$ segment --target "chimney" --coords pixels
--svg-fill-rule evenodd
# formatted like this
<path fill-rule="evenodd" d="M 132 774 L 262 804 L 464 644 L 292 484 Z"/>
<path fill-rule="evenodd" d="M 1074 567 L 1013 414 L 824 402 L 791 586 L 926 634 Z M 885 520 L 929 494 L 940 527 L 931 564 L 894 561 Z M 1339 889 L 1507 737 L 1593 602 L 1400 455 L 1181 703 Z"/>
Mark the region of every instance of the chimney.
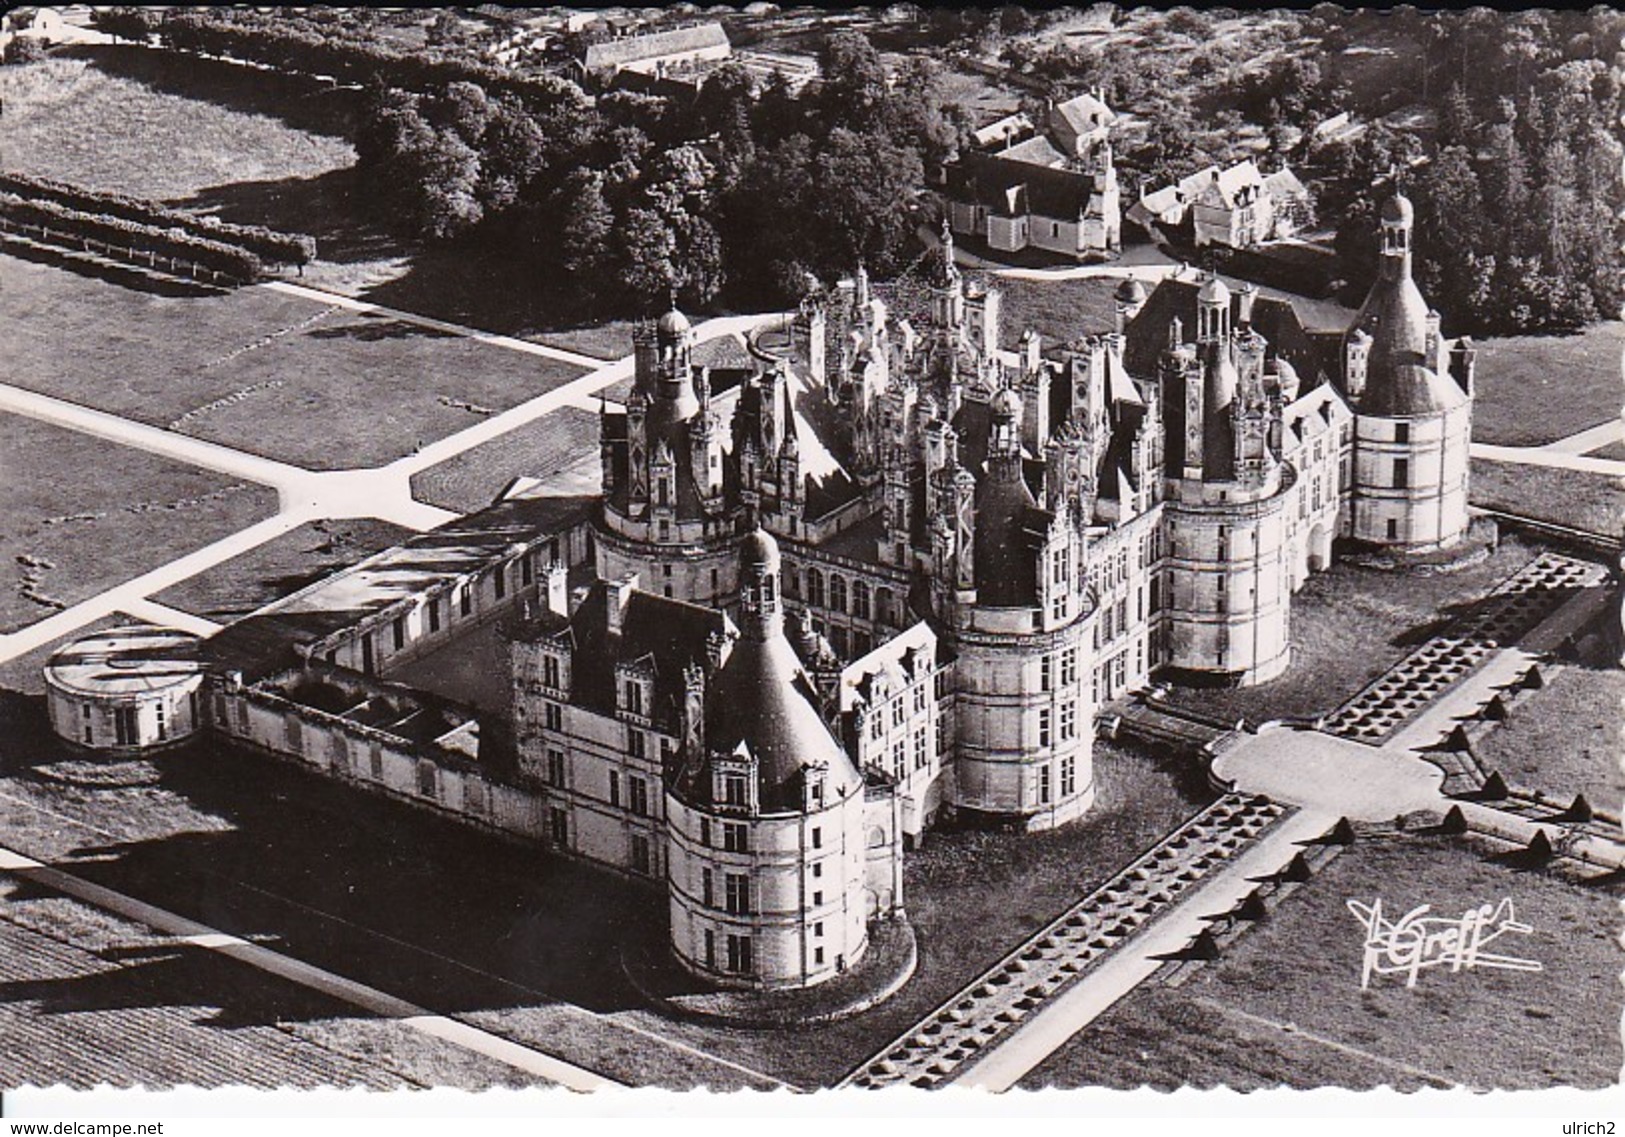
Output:
<path fill-rule="evenodd" d="M 1238 321 L 1242 327 L 1250 327 L 1252 322 L 1253 308 L 1257 295 L 1257 288 L 1250 282 L 1243 285 L 1239 292 L 1239 304 Z"/>
<path fill-rule="evenodd" d="M 606 582 L 606 622 L 609 635 L 622 635 L 625 614 L 631 598 L 638 587 L 639 578 L 637 573 L 629 573 L 617 580 Z"/>
<path fill-rule="evenodd" d="M 570 614 L 567 567 L 563 563 L 554 561 L 543 570 L 543 601 L 546 611 L 567 618 Z"/>

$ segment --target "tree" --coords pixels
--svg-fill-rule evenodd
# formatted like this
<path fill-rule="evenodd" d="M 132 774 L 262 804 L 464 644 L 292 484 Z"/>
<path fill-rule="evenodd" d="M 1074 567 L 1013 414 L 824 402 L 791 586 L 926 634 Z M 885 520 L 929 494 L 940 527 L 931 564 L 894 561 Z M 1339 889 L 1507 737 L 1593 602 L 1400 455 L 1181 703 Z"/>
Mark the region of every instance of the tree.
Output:
<path fill-rule="evenodd" d="M 830 276 L 862 261 L 883 276 L 897 268 L 910 231 L 909 207 L 924 174 L 917 154 L 888 140 L 836 128 L 817 153 L 813 165 L 813 214 L 823 242 L 821 261 Z"/>
<path fill-rule="evenodd" d="M 854 31 L 839 31 L 828 37 L 821 53 L 822 80 L 819 84 L 817 101 L 823 122 L 832 130 L 840 128 L 861 133 L 868 133 L 884 127 L 887 98 L 886 72 L 878 54 L 866 36 Z"/>
<path fill-rule="evenodd" d="M 152 22 L 147 11 L 138 7 L 122 6 L 121 7 L 92 9 L 91 24 L 93 28 L 117 39 L 142 42 L 147 39 L 152 29 Z"/>
<path fill-rule="evenodd" d="M 547 243 L 559 252 L 559 265 L 590 304 L 615 295 L 617 290 L 615 268 L 615 215 L 604 194 L 604 175 L 591 170 L 575 170 L 567 177 L 557 196 L 557 206 L 547 214 L 558 219 L 557 240 Z"/>
<path fill-rule="evenodd" d="M 37 37 L 18 35 L 13 37 L 6 46 L 3 57 L 0 61 L 8 65 L 17 65 L 42 61 L 46 56 L 45 46 Z"/>
<path fill-rule="evenodd" d="M 683 275 L 677 261 L 677 235 L 664 216 L 654 209 L 640 208 L 628 212 L 618 233 L 621 262 L 624 266 L 622 278 L 633 308 L 648 311 L 678 292 L 683 281 Z"/>

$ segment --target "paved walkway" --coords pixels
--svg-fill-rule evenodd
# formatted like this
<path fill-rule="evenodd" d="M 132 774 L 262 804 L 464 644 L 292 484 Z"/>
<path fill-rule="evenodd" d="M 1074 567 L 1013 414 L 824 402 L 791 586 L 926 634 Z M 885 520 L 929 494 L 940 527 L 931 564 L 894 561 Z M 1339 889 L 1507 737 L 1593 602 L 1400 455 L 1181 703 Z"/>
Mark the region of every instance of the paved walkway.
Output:
<path fill-rule="evenodd" d="M 954 1083 L 998 1092 L 1010 1088 L 1046 1058 L 1163 966 L 1166 956 L 1181 950 L 1210 925 L 1210 917 L 1234 910 L 1257 886 L 1257 879 L 1280 871 L 1302 850 L 1303 844 L 1324 835 L 1337 822 L 1338 813 L 1306 808 L 1283 820 L 1247 851 L 1163 914 L 1144 932 L 1024 1023 L 1005 1041 L 967 1069 Z"/>
<path fill-rule="evenodd" d="M 40 887 L 46 888 L 147 926 L 182 943 L 212 951 L 354 1006 L 368 1013 L 398 1021 L 416 1031 L 485 1056 L 536 1077 L 577 1090 L 598 1090 L 622 1085 L 602 1075 L 430 1011 L 354 981 L 56 869 L 8 849 L 0 848 L 0 870 Z"/>
<path fill-rule="evenodd" d="M 1567 437 L 1541 448 L 1548 451 L 1572 454 L 1585 454 L 1615 442 L 1625 441 L 1625 418 L 1617 418 Z"/>
<path fill-rule="evenodd" d="M 1474 443 L 1470 447 L 1471 457 L 1485 460 L 1608 475 L 1625 478 L 1625 461 L 1605 459 L 1543 447 L 1513 447 Z"/>
<path fill-rule="evenodd" d="M 339 293 L 284 281 L 269 281 L 258 286 L 274 291 L 344 308 L 354 312 L 381 316 L 420 327 L 477 340 L 498 347 L 590 368 L 602 366 L 605 360 L 545 345 L 485 331 L 364 301 Z"/>

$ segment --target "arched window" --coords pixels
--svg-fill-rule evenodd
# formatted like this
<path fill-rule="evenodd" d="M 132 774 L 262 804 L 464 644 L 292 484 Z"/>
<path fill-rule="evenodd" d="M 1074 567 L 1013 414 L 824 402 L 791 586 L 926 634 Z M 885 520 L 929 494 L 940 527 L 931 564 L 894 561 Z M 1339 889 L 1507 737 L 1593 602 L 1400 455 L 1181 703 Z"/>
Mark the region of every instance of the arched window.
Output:
<path fill-rule="evenodd" d="M 900 622 L 894 610 L 894 598 L 891 589 L 882 587 L 876 590 L 875 597 L 875 621 L 889 625 Z"/>
<path fill-rule="evenodd" d="M 847 594 L 845 578 L 831 573 L 829 580 L 829 607 L 833 610 L 845 612 L 847 606 Z"/>
<path fill-rule="evenodd" d="M 866 583 L 860 580 L 853 583 L 852 592 L 852 613 L 856 618 L 866 620 L 870 619 L 870 593 Z"/>
<path fill-rule="evenodd" d="M 820 607 L 824 606 L 824 583 L 822 574 L 819 570 L 811 568 L 807 570 L 807 599 L 809 604 Z"/>

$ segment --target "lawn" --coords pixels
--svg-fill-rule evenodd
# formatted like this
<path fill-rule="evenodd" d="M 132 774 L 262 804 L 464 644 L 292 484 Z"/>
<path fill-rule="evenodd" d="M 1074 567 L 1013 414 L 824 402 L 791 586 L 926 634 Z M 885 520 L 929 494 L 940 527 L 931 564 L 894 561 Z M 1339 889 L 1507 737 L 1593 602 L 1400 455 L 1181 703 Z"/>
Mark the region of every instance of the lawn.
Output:
<path fill-rule="evenodd" d="M 1478 442 L 1518 446 L 1537 446 L 1552 443 L 1619 416 L 1625 399 L 1625 377 L 1621 371 L 1625 347 L 1625 321 L 1608 321 L 1577 335 L 1500 337 L 1478 341 L 1473 439 Z"/>
<path fill-rule="evenodd" d="M 206 296 L 147 293 L 49 265 L 0 254 L 0 325 L 8 328 L 7 382 L 307 468 L 330 469 L 381 464 L 567 382 L 582 372 L 571 365 L 259 287 Z"/>
<path fill-rule="evenodd" d="M 0 631 L 12 631 L 175 559 L 275 513 L 275 492 L 18 415 L 0 414 L 0 559 L 8 576 L 0 602 Z"/>
<path fill-rule="evenodd" d="M 1114 328 L 1115 310 L 1112 295 L 1123 277 L 1092 277 L 1077 279 L 1039 282 L 1019 279 L 998 278 L 991 281 L 1003 294 L 1002 341 L 1006 347 L 1013 347 L 1026 329 L 1038 331 L 1045 348 L 1070 343 L 1087 335 L 1109 332 Z"/>
<path fill-rule="evenodd" d="M 289 125 L 284 107 L 318 101 L 323 97 L 285 92 L 286 79 L 242 70 L 229 92 L 216 82 L 192 98 L 168 88 L 189 69 L 192 90 L 211 68 L 161 64 L 165 54 L 125 46 L 88 52 L 107 63 L 107 69 L 83 58 L 54 57 L 44 62 L 0 70 L 0 95 L 5 108 L 4 168 L 95 188 L 163 200 L 183 200 L 207 188 L 233 183 L 310 178 L 353 165 L 355 154 L 347 139 L 334 132 L 319 133 Z"/>
<path fill-rule="evenodd" d="M 1293 657 L 1286 674 L 1270 682 L 1246 689 L 1174 689 L 1169 696 L 1172 702 L 1226 717 L 1244 715 L 1256 722 L 1286 716 L 1309 716 L 1332 710 L 1411 651 L 1448 619 L 1448 610 L 1472 603 L 1535 557 L 1539 550 L 1512 536 L 1503 536 L 1497 551 L 1482 562 L 1449 573 L 1388 572 L 1339 561 L 1324 573 L 1311 576 L 1291 602 L 1290 629 Z"/>
<path fill-rule="evenodd" d="M 1022 1086 L 1199 1087 L 1222 1085 L 1241 1090 L 1277 1085 L 1364 1088 L 1386 1083 L 1405 1089 L 1441 1082 L 1506 1089 L 1560 1086 L 1595 1088 L 1614 1084 L 1621 1067 L 1617 888 L 1578 885 L 1540 872 L 1516 872 L 1450 837 L 1408 836 L 1360 841 L 1182 987 L 1144 985 L 1063 1046 L 1025 1079 Z M 1508 897 L 1533 934 L 1509 937 L 1494 949 L 1541 962 L 1542 972 L 1434 970 L 1423 974 L 1414 989 L 1382 976 L 1360 990 L 1362 929 L 1345 907 L 1347 899 L 1382 900 L 1385 910 L 1401 914 L 1423 903 L 1448 916 Z"/>
<path fill-rule="evenodd" d="M 1479 459 L 1471 462 L 1469 494 L 1473 505 L 1502 510 L 1597 533 L 1612 535 L 1620 533 L 1625 494 L 1621 479 L 1609 475 Z"/>
<path fill-rule="evenodd" d="M 599 428 L 596 413 L 568 405 L 411 477 L 412 492 L 418 500 L 458 512 L 469 512 L 488 506 L 502 488 L 517 476 L 534 477 L 557 487 L 559 492 L 590 494 L 599 493 L 601 469 L 598 447 Z"/>
<path fill-rule="evenodd" d="M 10 879 L 0 882 L 0 1027 L 9 1043 L 0 1054 L 0 1086 L 61 1084 L 86 1089 L 98 1084 L 286 1087 L 360 1086 L 383 1090 L 442 1083 L 470 1089 L 539 1083 L 515 1069 L 448 1043 L 430 1039 L 397 1022 L 369 1016 L 333 999 L 208 951 L 176 945 L 141 925 Z"/>
<path fill-rule="evenodd" d="M 1586 664 L 1561 667 L 1553 673 L 1547 685 L 1518 704 L 1507 720 L 1480 737 L 1474 749 L 1485 767 L 1500 771 L 1509 783 L 1566 800 L 1581 791 L 1595 807 L 1618 813 L 1625 798 L 1625 774 L 1620 767 L 1622 710 L 1625 706 L 1625 674 L 1595 659 Z"/>
<path fill-rule="evenodd" d="M 413 531 L 374 519 L 308 522 L 242 555 L 199 574 L 152 597 L 158 602 L 221 623 L 227 623 L 281 598 L 385 548 L 402 543 Z"/>

